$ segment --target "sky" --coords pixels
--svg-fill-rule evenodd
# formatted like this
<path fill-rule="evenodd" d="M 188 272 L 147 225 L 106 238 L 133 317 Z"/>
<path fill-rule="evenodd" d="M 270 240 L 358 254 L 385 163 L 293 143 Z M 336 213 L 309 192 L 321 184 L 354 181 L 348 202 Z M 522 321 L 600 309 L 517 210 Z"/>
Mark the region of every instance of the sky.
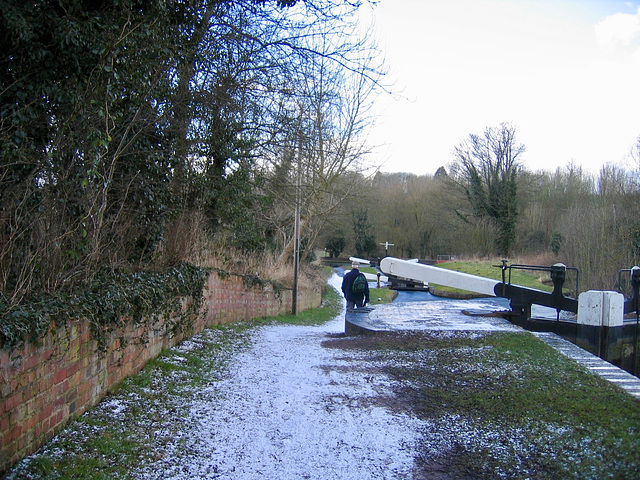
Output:
<path fill-rule="evenodd" d="M 630 152 L 640 134 L 640 1 L 596 0 L 379 0 L 375 6 L 362 5 L 364 22 L 372 22 L 371 31 L 384 55 L 389 72 L 384 79 L 391 93 L 379 93 L 375 99 L 372 113 L 377 120 L 369 135 L 369 143 L 374 147 L 372 160 L 382 171 L 433 174 L 441 166 L 447 166 L 453 159 L 452 150 L 471 134 L 482 134 L 486 128 L 509 122 L 516 130 L 516 141 L 526 147 L 521 161 L 526 169 L 554 171 L 572 163 L 596 174 L 604 164 L 628 165 Z"/>

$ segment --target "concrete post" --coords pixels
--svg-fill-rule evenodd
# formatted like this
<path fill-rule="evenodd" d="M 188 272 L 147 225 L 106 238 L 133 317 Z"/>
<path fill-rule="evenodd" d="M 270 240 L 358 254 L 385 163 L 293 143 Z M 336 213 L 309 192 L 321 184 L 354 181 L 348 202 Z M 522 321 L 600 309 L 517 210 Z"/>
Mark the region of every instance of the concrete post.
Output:
<path fill-rule="evenodd" d="M 624 296 L 620 293 L 609 291 L 598 291 L 590 290 L 579 295 L 578 302 L 578 311 L 577 322 L 581 325 L 619 327 L 623 326 L 624 302 Z"/>

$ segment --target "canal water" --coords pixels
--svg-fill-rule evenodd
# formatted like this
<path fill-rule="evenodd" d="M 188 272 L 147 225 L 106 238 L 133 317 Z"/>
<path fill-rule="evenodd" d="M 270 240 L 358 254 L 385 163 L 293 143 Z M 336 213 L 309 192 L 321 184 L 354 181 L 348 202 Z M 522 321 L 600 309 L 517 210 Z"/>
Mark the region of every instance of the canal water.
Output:
<path fill-rule="evenodd" d="M 449 299 L 433 295 L 429 292 L 419 291 L 398 291 L 398 295 L 393 302 L 395 304 L 412 302 L 429 303 L 436 302 L 437 305 L 447 310 L 454 308 L 458 308 L 474 315 L 480 315 L 483 313 L 490 314 L 497 311 L 510 311 L 509 299 L 497 297 L 490 297 L 476 298 L 467 300 Z M 555 320 L 558 317 L 555 309 L 537 305 L 532 305 L 532 318 Z M 568 312 L 561 312 L 561 318 L 566 319 L 571 318 L 572 314 Z M 424 305 L 428 309 L 437 308 L 436 306 Z"/>

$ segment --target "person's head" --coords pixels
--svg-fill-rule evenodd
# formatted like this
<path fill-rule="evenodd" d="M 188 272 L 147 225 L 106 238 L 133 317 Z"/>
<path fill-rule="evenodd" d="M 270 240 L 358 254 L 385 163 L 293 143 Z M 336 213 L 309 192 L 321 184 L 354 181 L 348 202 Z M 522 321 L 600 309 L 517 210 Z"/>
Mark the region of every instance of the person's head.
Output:
<path fill-rule="evenodd" d="M 359 269 L 360 266 L 359 263 L 353 262 L 352 264 L 352 268 Z"/>

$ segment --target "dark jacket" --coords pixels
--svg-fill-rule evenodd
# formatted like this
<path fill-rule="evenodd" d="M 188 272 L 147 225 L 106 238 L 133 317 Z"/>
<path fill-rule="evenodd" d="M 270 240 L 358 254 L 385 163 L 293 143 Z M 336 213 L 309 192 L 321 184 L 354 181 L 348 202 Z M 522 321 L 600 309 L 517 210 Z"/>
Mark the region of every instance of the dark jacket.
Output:
<path fill-rule="evenodd" d="M 358 303 L 362 303 L 363 297 L 368 304 L 370 297 L 370 293 L 369 288 L 367 283 L 366 292 L 362 294 L 354 294 L 351 288 L 354 281 L 357 276 L 362 274 L 357 268 L 353 268 L 344 275 L 341 289 L 346 299 Z"/>

